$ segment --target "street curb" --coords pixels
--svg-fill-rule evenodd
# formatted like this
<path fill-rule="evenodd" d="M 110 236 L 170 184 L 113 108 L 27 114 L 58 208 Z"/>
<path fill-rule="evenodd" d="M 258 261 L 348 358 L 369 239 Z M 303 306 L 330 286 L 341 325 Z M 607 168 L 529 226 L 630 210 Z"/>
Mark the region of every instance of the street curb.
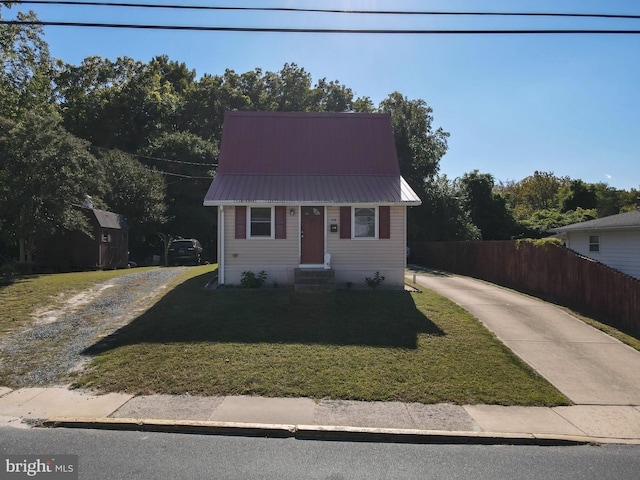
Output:
<path fill-rule="evenodd" d="M 549 446 L 593 445 L 602 443 L 602 439 L 584 436 L 482 432 L 402 429 L 338 426 L 239 423 L 235 422 L 182 421 L 151 419 L 116 418 L 52 417 L 39 423 L 37 427 L 54 428 L 72 428 L 141 431 L 177 433 L 282 438 L 293 438 L 303 440 L 319 440 L 432 444 L 524 445 Z"/>

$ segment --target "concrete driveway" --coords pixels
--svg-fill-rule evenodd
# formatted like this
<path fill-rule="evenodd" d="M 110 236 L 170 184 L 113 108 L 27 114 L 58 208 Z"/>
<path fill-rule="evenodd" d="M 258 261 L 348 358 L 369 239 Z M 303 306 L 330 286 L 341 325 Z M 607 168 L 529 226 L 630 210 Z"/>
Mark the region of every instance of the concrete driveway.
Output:
<path fill-rule="evenodd" d="M 586 324 L 549 303 L 475 279 L 435 272 L 431 273 L 418 273 L 415 280 L 420 285 L 452 300 L 474 315 L 509 348 L 576 404 L 587 405 L 640 405 L 640 352 Z"/>

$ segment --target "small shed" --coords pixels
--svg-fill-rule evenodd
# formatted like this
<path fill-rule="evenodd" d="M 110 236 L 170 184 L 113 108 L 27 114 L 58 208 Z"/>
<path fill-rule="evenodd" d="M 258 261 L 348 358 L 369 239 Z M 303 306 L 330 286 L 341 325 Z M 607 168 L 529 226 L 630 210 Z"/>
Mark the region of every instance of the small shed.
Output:
<path fill-rule="evenodd" d="M 41 267 L 64 271 L 71 271 L 95 269 L 109 269 L 126 268 L 128 264 L 128 227 L 126 219 L 123 215 L 103 210 L 82 207 L 90 226 L 91 236 L 79 231 L 64 231 L 38 242 L 36 254 L 37 264 Z"/>

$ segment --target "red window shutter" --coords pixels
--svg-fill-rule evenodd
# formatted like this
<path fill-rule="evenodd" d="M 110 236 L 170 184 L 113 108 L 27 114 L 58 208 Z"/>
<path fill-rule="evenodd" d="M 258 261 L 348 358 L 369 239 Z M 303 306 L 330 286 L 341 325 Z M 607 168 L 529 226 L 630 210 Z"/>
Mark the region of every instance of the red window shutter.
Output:
<path fill-rule="evenodd" d="M 351 207 L 340 207 L 340 239 L 351 239 Z"/>
<path fill-rule="evenodd" d="M 275 206 L 275 239 L 286 239 L 286 206 Z"/>
<path fill-rule="evenodd" d="M 390 239 L 390 206 L 379 206 L 379 239 Z"/>
<path fill-rule="evenodd" d="M 246 206 L 235 206 L 235 239 L 246 239 Z"/>

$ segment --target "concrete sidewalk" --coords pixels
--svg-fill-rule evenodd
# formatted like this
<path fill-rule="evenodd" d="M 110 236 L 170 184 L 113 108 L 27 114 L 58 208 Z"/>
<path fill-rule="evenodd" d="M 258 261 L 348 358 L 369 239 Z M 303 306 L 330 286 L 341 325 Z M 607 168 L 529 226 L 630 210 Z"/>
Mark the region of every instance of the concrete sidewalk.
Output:
<path fill-rule="evenodd" d="M 421 442 L 561 444 L 566 443 L 617 443 L 640 444 L 640 406 L 575 406 L 550 408 L 532 407 L 508 407 L 488 405 L 459 406 L 448 404 L 429 405 L 397 402 L 369 402 L 322 400 L 317 402 L 306 398 L 268 398 L 239 396 L 203 397 L 159 395 L 134 397 L 123 394 L 94 395 L 87 392 L 62 388 L 27 388 L 16 390 L 0 388 L 0 425 L 27 426 L 39 423 L 50 426 L 258 435 L 263 436 L 293 436 L 307 438 L 334 438 Z"/>

